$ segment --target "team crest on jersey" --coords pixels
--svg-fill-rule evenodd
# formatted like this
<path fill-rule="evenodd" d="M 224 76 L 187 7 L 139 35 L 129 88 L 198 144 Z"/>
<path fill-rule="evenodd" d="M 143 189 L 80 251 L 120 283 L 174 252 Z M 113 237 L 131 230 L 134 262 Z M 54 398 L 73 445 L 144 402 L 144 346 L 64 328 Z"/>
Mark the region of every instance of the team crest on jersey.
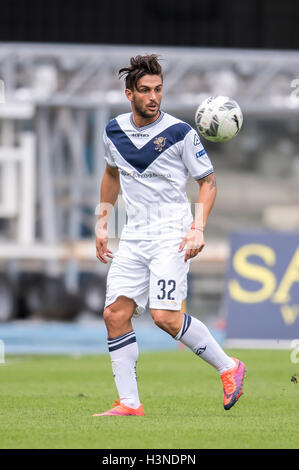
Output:
<path fill-rule="evenodd" d="M 155 146 L 156 144 L 155 150 L 159 151 L 160 152 L 162 151 L 166 143 L 166 137 L 157 137 L 154 141 Z"/>

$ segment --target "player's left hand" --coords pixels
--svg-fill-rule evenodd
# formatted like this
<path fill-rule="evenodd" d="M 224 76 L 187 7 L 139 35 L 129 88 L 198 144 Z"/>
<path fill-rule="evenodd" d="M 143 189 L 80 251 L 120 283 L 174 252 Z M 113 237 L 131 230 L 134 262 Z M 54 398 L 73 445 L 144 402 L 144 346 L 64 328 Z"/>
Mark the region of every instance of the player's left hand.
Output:
<path fill-rule="evenodd" d="M 103 263 L 107 264 L 108 261 L 107 258 L 113 258 L 113 256 L 112 251 L 107 248 L 108 240 L 108 234 L 107 229 L 99 228 L 97 226 L 96 237 L 96 257 Z"/>
<path fill-rule="evenodd" d="M 205 245 L 203 232 L 199 230 L 190 230 L 182 241 L 179 248 L 179 252 L 181 252 L 184 248 L 186 246 L 185 258 L 184 260 L 185 262 L 189 259 L 194 257 L 198 255 L 197 254 L 201 252 Z"/>

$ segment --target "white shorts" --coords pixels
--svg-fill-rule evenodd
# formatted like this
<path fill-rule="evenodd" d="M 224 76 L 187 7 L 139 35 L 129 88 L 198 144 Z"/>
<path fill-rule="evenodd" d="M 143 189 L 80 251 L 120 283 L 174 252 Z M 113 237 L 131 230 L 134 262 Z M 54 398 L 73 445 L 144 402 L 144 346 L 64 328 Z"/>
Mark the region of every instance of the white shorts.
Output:
<path fill-rule="evenodd" d="M 105 308 L 111 304 L 120 296 L 125 296 L 134 300 L 137 306 L 134 314 L 141 314 L 146 308 L 149 300 L 149 308 L 171 310 L 180 310 L 182 302 L 187 297 L 187 274 L 189 270 L 190 260 L 184 261 L 186 248 L 179 252 L 179 247 L 183 238 L 172 240 L 120 240 L 118 251 L 115 254 L 108 272 L 106 294 Z"/>

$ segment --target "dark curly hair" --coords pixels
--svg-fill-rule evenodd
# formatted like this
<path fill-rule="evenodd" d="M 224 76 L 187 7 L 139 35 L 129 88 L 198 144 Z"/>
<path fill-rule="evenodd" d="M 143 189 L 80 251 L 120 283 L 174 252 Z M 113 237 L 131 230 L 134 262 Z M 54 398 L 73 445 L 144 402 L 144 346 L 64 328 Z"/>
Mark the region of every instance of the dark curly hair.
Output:
<path fill-rule="evenodd" d="M 130 67 L 125 67 L 119 70 L 119 78 L 125 75 L 125 84 L 127 89 L 133 90 L 137 87 L 137 83 L 139 79 L 145 75 L 159 75 L 163 82 L 162 68 L 158 61 L 158 56 L 154 54 L 142 56 L 138 55 L 130 59 Z"/>

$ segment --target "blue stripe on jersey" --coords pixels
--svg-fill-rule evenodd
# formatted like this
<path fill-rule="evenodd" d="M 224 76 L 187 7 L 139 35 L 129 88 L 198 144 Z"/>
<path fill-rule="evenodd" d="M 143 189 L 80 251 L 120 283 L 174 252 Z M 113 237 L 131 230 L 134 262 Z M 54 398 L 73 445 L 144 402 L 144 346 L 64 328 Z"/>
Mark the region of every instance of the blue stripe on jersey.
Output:
<path fill-rule="evenodd" d="M 159 134 L 155 135 L 149 142 L 139 149 L 135 146 L 120 127 L 116 119 L 114 119 L 106 126 L 106 132 L 108 137 L 113 143 L 122 157 L 140 173 L 143 173 L 151 163 L 165 151 L 173 145 L 183 140 L 188 132 L 193 128 L 187 124 L 182 122 L 173 125 L 167 128 Z M 159 141 L 155 141 L 160 138 L 161 145 L 159 145 Z"/>
<path fill-rule="evenodd" d="M 122 342 L 121 343 L 111 347 L 108 346 L 109 353 L 110 352 L 117 350 L 126 346 L 132 343 L 136 342 L 136 336 L 134 336 Z"/>

